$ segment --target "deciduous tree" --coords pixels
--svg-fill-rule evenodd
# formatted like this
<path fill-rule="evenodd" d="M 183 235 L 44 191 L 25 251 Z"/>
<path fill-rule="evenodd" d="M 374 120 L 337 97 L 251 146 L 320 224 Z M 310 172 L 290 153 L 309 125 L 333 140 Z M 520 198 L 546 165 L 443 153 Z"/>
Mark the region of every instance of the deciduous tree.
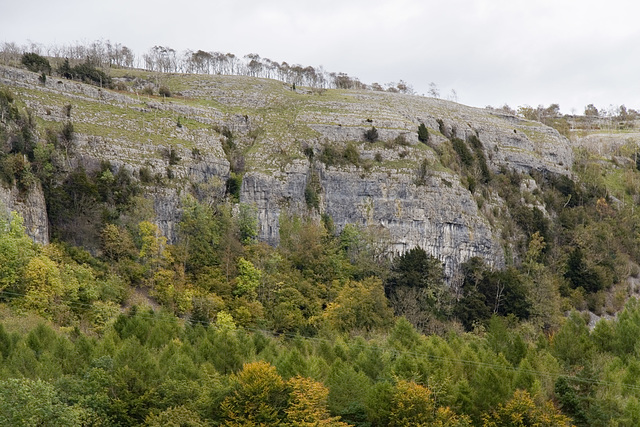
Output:
<path fill-rule="evenodd" d="M 243 366 L 242 370 L 233 376 L 235 388 L 231 395 L 226 398 L 222 404 L 222 408 L 226 419 L 226 425 L 230 427 L 241 426 L 247 427 L 254 426 L 279 425 L 284 421 L 287 395 L 284 381 L 276 371 L 275 367 L 264 361 L 248 363 Z"/>

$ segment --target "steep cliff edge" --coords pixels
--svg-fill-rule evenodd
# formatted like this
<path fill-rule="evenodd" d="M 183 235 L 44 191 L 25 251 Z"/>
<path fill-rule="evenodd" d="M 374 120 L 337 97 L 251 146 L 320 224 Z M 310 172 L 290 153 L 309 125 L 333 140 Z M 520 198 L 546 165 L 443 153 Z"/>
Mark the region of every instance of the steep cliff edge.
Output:
<path fill-rule="evenodd" d="M 70 165 L 81 165 L 88 170 L 97 170 L 103 161 L 131 170 L 137 178 L 148 174 L 155 179 L 144 182 L 147 197 L 153 199 L 157 223 L 168 237 L 174 240 L 181 213 L 181 197 L 188 193 L 218 201 L 222 196 L 231 173 L 243 178 L 237 200 L 257 207 L 260 238 L 272 244 L 278 244 L 281 215 L 326 215 L 332 219 L 338 233 L 347 224 L 376 226 L 388 231 L 393 252 L 400 253 L 418 244 L 444 262 L 448 274 L 468 258 L 478 255 L 497 267 L 504 264 L 503 243 L 499 238 L 500 232 L 487 218 L 487 210 L 502 203 L 495 194 L 474 194 L 468 178 L 463 177 L 450 141 L 478 138 L 488 166 L 495 173 L 507 169 L 527 173 L 531 171 L 569 175 L 574 160 L 568 140 L 539 123 L 437 99 L 389 93 L 334 90 L 319 92 L 296 91 L 278 81 L 237 76 L 157 75 L 134 70 L 111 71 L 127 90 L 112 91 L 52 77 L 40 85 L 36 73 L 0 66 L 0 84 L 7 86 L 36 117 L 41 127 L 72 120 L 77 133 Z M 172 88 L 177 97 L 166 99 L 142 95 L 135 91 L 154 80 Z M 431 134 L 427 145 L 418 140 L 417 128 L 423 122 Z M 364 139 L 364 133 L 374 127 L 379 137 L 371 141 Z M 18 198 L 9 191 L 4 204 L 12 207 Z M 45 231 L 25 216 L 27 228 Z M 71 104 L 68 116 L 62 112 Z M 316 198 L 309 202 L 309 191 Z"/>

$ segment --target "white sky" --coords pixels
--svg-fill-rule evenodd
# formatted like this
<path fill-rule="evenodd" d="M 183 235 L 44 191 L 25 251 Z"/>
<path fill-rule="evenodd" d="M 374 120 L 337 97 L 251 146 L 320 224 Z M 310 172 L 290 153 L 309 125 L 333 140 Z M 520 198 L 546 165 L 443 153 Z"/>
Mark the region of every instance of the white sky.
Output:
<path fill-rule="evenodd" d="M 168 46 L 181 52 L 185 49 L 230 52 L 241 57 L 251 52 L 275 61 L 316 67 L 322 65 L 326 71 L 344 72 L 368 84 L 407 81 L 419 94 L 428 92 L 430 82 L 436 82 L 444 99 L 454 88 L 461 103 L 479 107 L 509 105 L 514 108 L 519 106 L 558 103 L 564 113 L 583 112 L 585 104 L 593 103 L 599 108 L 623 105 L 640 110 L 640 2 L 632 0 L 395 0 L 391 1 L 373 0 L 209 0 L 113 0 L 102 2 L 87 0 L 0 0 L 0 42 L 55 44 L 86 43 L 101 39 L 123 44 L 140 56 L 154 45 Z"/>

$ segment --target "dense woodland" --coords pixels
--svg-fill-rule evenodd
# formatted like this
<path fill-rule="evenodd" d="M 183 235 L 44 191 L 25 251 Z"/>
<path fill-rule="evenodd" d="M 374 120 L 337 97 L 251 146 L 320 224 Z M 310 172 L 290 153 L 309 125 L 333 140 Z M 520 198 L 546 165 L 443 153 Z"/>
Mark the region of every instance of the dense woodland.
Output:
<path fill-rule="evenodd" d="M 258 241 L 256 207 L 237 203 L 232 185 L 217 200 L 201 200 L 196 194 L 185 196 L 178 240 L 172 245 L 160 234 L 144 190 L 163 183 L 105 162 L 93 173 L 73 165 L 75 135 L 70 106 L 65 123 L 39 124 L 8 88 L 0 88 L 0 177 L 3 186 L 15 186 L 25 194 L 40 185 L 45 195 L 53 243 L 37 246 L 27 235 L 18 214 L 5 215 L 0 224 L 0 425 L 128 425 L 447 426 L 633 426 L 640 425 L 640 302 L 630 295 L 630 283 L 640 274 L 639 214 L 635 208 L 640 192 L 640 175 L 635 145 L 620 147 L 613 165 L 584 151 L 577 152 L 574 181 L 568 177 L 489 170 L 478 138 L 465 141 L 451 135 L 439 154 L 450 156 L 448 164 L 475 195 L 497 194 L 505 204 L 491 218 L 511 252 L 506 268 L 495 271 L 478 258 L 469 259 L 454 277 L 444 278 L 442 264 L 419 247 L 400 255 L 390 254 L 381 230 L 350 226 L 336 233 L 329 216 L 281 218 L 281 244 L 275 248 Z M 616 320 L 601 320 L 590 329 L 588 310 L 599 315 L 617 314 Z M 69 78 L 97 73 L 69 65 Z M 519 191 L 524 179 L 537 183 L 534 194 Z M 418 127 L 421 142 L 428 142 L 428 133 Z"/>

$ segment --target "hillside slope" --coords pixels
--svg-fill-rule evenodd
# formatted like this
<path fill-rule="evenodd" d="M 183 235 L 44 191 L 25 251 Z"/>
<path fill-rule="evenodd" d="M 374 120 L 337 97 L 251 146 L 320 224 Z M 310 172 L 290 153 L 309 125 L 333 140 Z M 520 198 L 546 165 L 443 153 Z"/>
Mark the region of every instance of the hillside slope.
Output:
<path fill-rule="evenodd" d="M 505 203 L 493 190 L 475 188 L 483 179 L 483 161 L 493 174 L 506 170 L 570 175 L 574 158 L 568 141 L 554 130 L 535 122 L 438 99 L 390 93 L 338 90 L 317 91 L 294 89 L 278 81 L 238 76 L 168 75 L 131 70 L 111 70 L 120 92 L 50 77 L 43 86 L 34 72 L 0 66 L 0 84 L 9 87 L 19 101 L 32 112 L 41 128 L 71 120 L 75 130 L 75 143 L 68 164 L 96 172 L 106 160 L 116 169 L 122 166 L 144 181 L 147 197 L 153 201 L 157 224 L 171 241 L 176 238 L 176 225 L 181 216 L 181 198 L 190 193 L 201 199 L 216 200 L 223 198 L 231 177 L 239 188 L 232 199 L 257 208 L 260 239 L 277 245 L 282 214 L 330 218 L 338 233 L 347 223 L 378 227 L 393 252 L 402 253 L 418 244 L 443 262 L 449 276 L 461 262 L 478 255 L 492 265 L 503 266 L 505 242 L 493 213 Z M 142 94 L 146 87 L 166 86 L 177 96 L 164 98 Z M 418 141 L 417 127 L 422 122 L 429 130 L 429 140 L 425 143 Z M 45 222 L 35 217 L 26 219 L 28 229 L 43 229 Z M 458 140 L 476 159 L 463 161 Z M 34 206 L 20 207 L 6 198 L 5 204 L 26 212 Z M 374 127 L 378 134 L 371 142 L 363 135 Z"/>

